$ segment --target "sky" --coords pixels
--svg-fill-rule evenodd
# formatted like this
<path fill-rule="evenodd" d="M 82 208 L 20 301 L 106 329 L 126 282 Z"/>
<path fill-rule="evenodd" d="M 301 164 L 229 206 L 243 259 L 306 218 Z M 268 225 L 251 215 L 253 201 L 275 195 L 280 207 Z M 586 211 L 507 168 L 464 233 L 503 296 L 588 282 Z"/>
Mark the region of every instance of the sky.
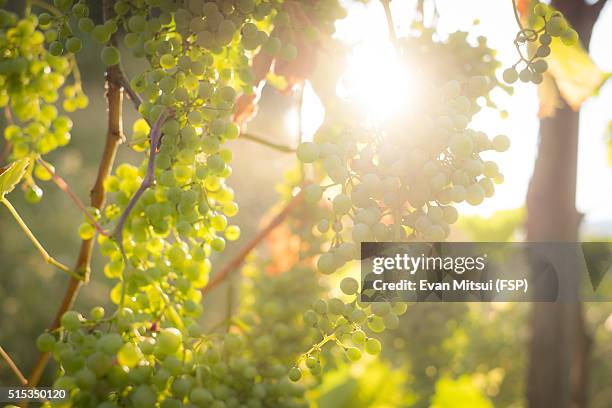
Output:
<path fill-rule="evenodd" d="M 510 150 L 492 157 L 499 165 L 505 177 L 505 182 L 497 187 L 495 196 L 476 207 L 465 205 L 460 209 L 463 213 L 489 215 L 497 210 L 523 207 L 527 188 L 536 155 L 538 138 L 538 103 L 536 86 L 531 84 L 518 84 L 512 97 L 500 92 L 494 94 L 495 102 L 509 113 L 508 119 L 501 119 L 497 111 L 485 109 L 473 119 L 472 128 L 485 131 L 488 135 L 507 134 L 513 143 Z M 392 83 L 399 75 L 394 71 L 392 48 L 389 43 L 385 14 L 380 2 L 372 0 L 366 5 L 350 1 L 347 18 L 338 22 L 336 37 L 353 47 L 347 75 L 349 86 L 363 86 L 357 91 L 366 105 L 368 101 L 377 100 L 368 108 L 383 112 L 388 111 L 399 103 L 397 86 L 385 86 L 385 81 Z M 610 206 L 612 199 L 612 167 L 608 166 L 605 133 L 612 116 L 612 83 L 607 83 L 602 89 L 599 95 L 591 98 L 584 104 L 581 112 L 577 201 L 578 210 L 586 214 L 586 224 L 612 222 Z M 517 57 L 513 42 L 517 29 L 510 0 L 437 0 L 440 16 L 438 27 L 441 32 L 468 31 L 474 36 L 486 35 L 489 46 L 498 51 L 497 57 L 504 66 L 512 65 Z M 612 4 L 608 3 L 594 29 L 591 45 L 591 55 L 596 64 L 605 72 L 612 72 L 612 53 L 609 46 L 612 35 Z M 303 110 L 303 133 L 307 136 L 313 134 L 322 119 L 322 109 L 312 89 L 306 89 Z M 393 0 L 391 6 L 398 34 L 406 33 L 415 0 Z M 410 79 L 399 84 L 410 90 Z M 389 106 L 380 107 L 380 100 L 386 101 Z M 475 19 L 479 20 L 479 25 L 472 25 Z M 289 123 L 295 123 L 294 118 L 289 118 Z M 342 93 L 342 85 L 337 92 Z"/>

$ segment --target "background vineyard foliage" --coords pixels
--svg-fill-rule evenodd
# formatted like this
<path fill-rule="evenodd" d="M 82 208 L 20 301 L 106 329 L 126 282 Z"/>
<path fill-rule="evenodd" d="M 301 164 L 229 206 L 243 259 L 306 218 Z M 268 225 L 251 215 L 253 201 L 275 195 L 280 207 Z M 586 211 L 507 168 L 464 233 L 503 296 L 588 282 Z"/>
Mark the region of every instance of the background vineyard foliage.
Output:
<path fill-rule="evenodd" d="M 335 352 L 324 356 L 328 368 L 319 384 L 309 391 L 309 397 L 323 407 L 356 406 L 449 406 L 460 397 L 470 406 L 521 406 L 524 393 L 522 377 L 526 362 L 519 358 L 526 339 L 525 308 L 521 305 L 506 306 L 422 304 L 413 306 L 401 317 L 398 331 L 384 333 L 382 359 L 370 358 L 358 365 L 348 365 L 342 353 Z M 49 322 L 63 290 L 65 278 L 40 260 L 25 240 L 12 238 L 22 236 L 13 221 L 6 216 L 1 216 L 0 255 L 2 271 L 0 290 L 0 344 L 11 353 L 20 367 L 32 367 L 36 354 L 33 340 Z M 67 147 L 51 153 L 47 157 L 81 197 L 87 197 L 103 145 L 92 141 L 102 141 L 106 124 L 103 90 L 103 68 L 99 62 L 100 46 L 86 39 L 79 59 L 84 89 L 90 100 L 89 107 L 70 115 L 74 123 L 73 138 Z M 226 286 L 207 296 L 204 302 L 203 326 L 211 328 L 223 319 L 228 309 L 237 311 L 252 302 L 256 316 L 247 308 L 243 319 L 266 319 L 265 306 L 277 300 L 282 306 L 287 300 L 282 292 L 257 294 L 258 287 L 265 291 L 281 279 L 304 282 L 311 278 L 311 300 L 305 299 L 289 318 L 299 336 L 288 341 L 278 357 L 287 361 L 307 350 L 309 337 L 301 322 L 300 306 L 304 310 L 310 302 L 329 288 L 319 282 L 316 277 L 296 268 L 278 276 L 268 276 L 261 262 L 254 259 L 245 266 L 246 281 L 243 287 L 234 282 L 230 302 Z M 282 173 L 294 169 L 294 157 L 268 150 L 266 147 L 233 140 L 228 145 L 234 152 L 232 184 L 241 210 L 233 221 L 241 226 L 243 237 L 253 236 L 260 227 L 259 219 L 268 216 L 264 211 L 278 201 L 278 194 L 270 187 L 279 183 L 288 184 Z M 82 221 L 75 213 L 72 203 L 50 182 L 43 182 L 45 194 L 41 205 L 30 205 L 17 191 L 10 198 L 50 252 L 69 265 L 80 240 L 75 233 Z M 295 100 L 266 88 L 257 117 L 249 127 L 255 133 L 265 134 L 273 140 L 291 142 L 295 139 L 275 123 Z M 521 217 L 514 214 L 505 214 L 493 219 L 504 232 L 501 236 L 489 237 L 480 225 L 493 221 L 466 219 L 459 223 L 459 233 L 480 240 L 504 240 L 511 237 Z M 109 282 L 101 273 L 94 273 L 92 282 L 86 286 L 74 309 L 87 311 L 97 304 L 113 310 L 108 298 Z M 611 369 L 604 358 L 594 358 L 593 386 L 604 382 Z M 238 245 L 228 245 L 227 252 L 213 256 L 214 265 L 222 265 L 234 255 Z M 118 163 L 126 161 L 136 164 L 141 155 L 121 147 Z M 593 304 L 588 315 L 592 324 L 606 317 L 605 308 Z M 127 103 L 125 113 L 126 130 L 138 116 Z M 124 62 L 127 72 L 136 72 L 144 67 L 128 57 Z M 0 373 L 0 383 L 7 384 L 15 382 L 9 371 L 2 369 Z M 96 255 L 91 268 L 95 271 L 101 271 L 105 261 Z M 597 344 L 608 344 L 609 332 L 599 331 Z M 43 380 L 49 384 L 54 376 L 50 368 Z M 606 356 L 611 352 L 603 346 L 595 354 Z M 262 172 L 260 162 L 252 158 L 262 158 L 268 167 Z M 100 12 L 97 7 L 91 7 L 92 13 Z M 261 259 L 267 259 L 265 247 Z"/>

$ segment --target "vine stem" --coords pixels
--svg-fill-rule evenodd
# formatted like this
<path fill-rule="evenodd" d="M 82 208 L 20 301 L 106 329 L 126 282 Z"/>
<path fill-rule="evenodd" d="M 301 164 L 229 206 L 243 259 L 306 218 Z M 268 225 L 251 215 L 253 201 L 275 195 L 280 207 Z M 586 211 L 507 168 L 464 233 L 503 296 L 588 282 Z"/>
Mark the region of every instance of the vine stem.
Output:
<path fill-rule="evenodd" d="M 37 162 L 47 170 L 51 175 L 53 181 L 62 191 L 68 195 L 71 199 L 83 213 L 99 233 L 107 237 L 109 234 L 92 216 L 87 209 L 85 205 L 69 186 L 66 181 L 62 178 L 55 172 L 54 172 L 46 162 L 38 157 Z"/>
<path fill-rule="evenodd" d="M 240 134 L 240 138 L 252 141 L 268 147 L 284 153 L 295 153 L 296 149 L 286 145 L 278 144 L 268 141 L 261 137 L 253 134 L 247 133 Z"/>
<path fill-rule="evenodd" d="M 515 19 L 520 30 L 524 32 L 524 28 L 521 22 L 520 17 L 518 13 L 518 11 L 515 0 L 509 0 L 512 2 L 512 6 Z"/>
<path fill-rule="evenodd" d="M 67 273 L 74 278 L 79 279 L 79 275 L 51 256 L 49 254 L 28 227 L 12 204 L 3 196 L 0 201 L 7 208 L 23 231 L 36 248 L 46 263 L 50 264 Z"/>
<path fill-rule="evenodd" d="M 106 195 L 104 184 L 112 169 L 118 147 L 124 141 L 122 125 L 123 85 L 121 79 L 121 73 L 117 64 L 106 69 L 106 92 L 108 111 L 108 126 L 103 154 L 99 164 L 95 183 L 90 193 L 91 199 L 91 206 L 100 209 L 104 206 Z M 75 271 L 83 276 L 82 280 L 74 278 L 70 279 L 61 304 L 49 329 L 54 331 L 60 324 L 61 317 L 73 304 L 83 283 L 88 282 L 90 274 L 90 266 L 93 249 L 94 241 L 91 239 L 82 241 L 76 265 Z M 41 353 L 29 375 L 28 384 L 34 388 L 39 382 L 49 358 L 49 353 Z M 113 0 L 104 0 L 103 5 L 105 22 L 114 15 Z M 116 33 L 111 36 L 110 44 L 116 46 L 117 42 Z"/>
<path fill-rule="evenodd" d="M 398 38 L 396 33 L 392 15 L 390 7 L 390 0 L 380 0 L 383 6 L 385 13 L 389 34 L 389 38 L 396 48 L 399 48 Z"/>
<path fill-rule="evenodd" d="M 240 266 L 251 251 L 260 244 L 266 236 L 285 220 L 290 213 L 303 201 L 303 190 L 302 190 L 290 200 L 279 214 L 274 217 L 259 233 L 240 250 L 238 254 L 217 273 L 201 291 L 204 295 L 209 292 L 221 283 L 235 270 Z"/>
<path fill-rule="evenodd" d="M 0 346 L 0 356 L 4 359 L 11 370 L 16 376 L 22 385 L 27 385 L 28 383 L 27 379 L 25 377 L 11 358 L 9 354 Z"/>

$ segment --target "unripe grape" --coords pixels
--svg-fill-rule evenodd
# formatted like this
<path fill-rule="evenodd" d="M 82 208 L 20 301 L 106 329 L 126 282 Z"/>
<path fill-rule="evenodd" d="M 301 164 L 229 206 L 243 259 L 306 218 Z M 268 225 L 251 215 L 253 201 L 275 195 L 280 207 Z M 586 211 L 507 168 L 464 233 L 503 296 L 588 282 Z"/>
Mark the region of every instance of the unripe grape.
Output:
<path fill-rule="evenodd" d="M 100 320 L 104 318 L 105 311 L 103 307 L 99 306 L 95 306 L 97 307 L 92 308 L 90 312 L 90 315 L 91 319 L 96 320 Z"/>
<path fill-rule="evenodd" d="M 577 44 L 578 42 L 579 37 L 577 32 L 573 29 L 568 29 L 562 33 L 561 38 L 562 42 L 567 46 L 571 46 Z"/>
<path fill-rule="evenodd" d="M 533 10 L 533 13 L 538 16 L 541 17 L 545 17 L 547 14 L 549 10 L 548 6 L 547 5 L 542 3 L 537 3 L 539 4 L 536 4 Z"/>
<path fill-rule="evenodd" d="M 518 73 L 516 69 L 514 68 L 507 68 L 503 73 L 503 78 L 506 83 L 511 84 L 515 83 L 517 81 L 518 77 Z"/>
<path fill-rule="evenodd" d="M 531 64 L 533 70 L 538 73 L 542 73 L 546 71 L 548 67 L 548 65 L 546 61 L 542 59 L 538 59 Z"/>
<path fill-rule="evenodd" d="M 526 68 L 522 70 L 519 75 L 519 79 L 523 82 L 530 82 L 532 77 L 532 72 L 527 68 Z"/>
<path fill-rule="evenodd" d="M 336 262 L 333 254 L 328 252 L 321 255 L 317 262 L 317 267 L 320 272 L 327 275 L 333 273 L 337 268 Z"/>
<path fill-rule="evenodd" d="M 42 352 L 52 352 L 54 349 L 56 344 L 56 340 L 54 336 L 52 334 L 48 333 L 44 333 L 37 337 L 36 344 L 37 348 Z"/>
<path fill-rule="evenodd" d="M 108 42 L 110 40 L 111 32 L 106 29 L 103 25 L 97 25 L 91 30 L 92 37 L 96 42 L 100 44 L 104 44 Z"/>
<path fill-rule="evenodd" d="M 557 15 L 550 18 L 550 19 L 546 24 L 546 32 L 552 36 L 560 36 L 569 28 L 566 19 L 559 15 Z"/>
<path fill-rule="evenodd" d="M 551 51 L 550 47 L 544 45 L 539 47 L 538 48 L 536 52 L 537 57 L 542 58 L 544 58 L 550 55 Z"/>
<path fill-rule="evenodd" d="M 119 51 L 116 47 L 110 46 L 106 46 L 108 47 L 104 47 L 101 53 L 101 57 L 103 62 L 106 66 L 110 66 L 118 64 L 120 61 L 120 55 Z"/>
<path fill-rule="evenodd" d="M 496 135 L 492 141 L 492 145 L 494 149 L 498 152 L 504 152 L 509 149 L 510 145 L 510 139 L 505 135 Z"/>
<path fill-rule="evenodd" d="M 355 362 L 353 361 L 358 361 L 361 357 L 361 352 L 358 348 L 354 347 L 348 347 L 346 350 L 346 354 L 349 360 Z"/>
<path fill-rule="evenodd" d="M 71 331 L 76 331 L 81 327 L 82 317 L 78 312 L 74 311 L 67 311 L 62 315 L 61 320 L 61 324 L 66 330 Z"/>
<path fill-rule="evenodd" d="M 130 368 L 135 367 L 140 361 L 142 357 L 142 354 L 140 350 L 134 343 L 128 342 L 123 345 L 119 350 L 117 354 L 117 360 L 120 364 Z"/>
<path fill-rule="evenodd" d="M 477 184 L 473 184 L 467 188 L 466 200 L 469 204 L 474 205 L 478 205 L 482 203 L 484 199 L 485 195 L 484 191 L 481 186 Z"/>
<path fill-rule="evenodd" d="M 51 55 L 58 56 L 62 55 L 64 50 L 63 44 L 59 41 L 53 41 L 49 46 L 49 51 Z"/>
<path fill-rule="evenodd" d="M 548 34 L 544 33 L 540 35 L 539 40 L 541 44 L 541 45 L 546 46 L 550 45 L 552 41 L 552 37 Z"/>
<path fill-rule="evenodd" d="M 368 327 L 374 332 L 377 333 L 381 333 L 385 328 L 383 319 L 379 316 L 373 316 L 368 323 Z"/>
<path fill-rule="evenodd" d="M 79 237 L 83 240 L 89 240 L 93 238 L 95 234 L 95 229 L 92 224 L 88 222 L 84 222 L 79 226 L 78 233 L 79 233 Z"/>
<path fill-rule="evenodd" d="M 323 195 L 323 190 L 320 185 L 316 184 L 310 184 L 305 187 L 304 188 L 304 200 L 308 203 L 312 204 L 316 203 L 320 200 Z"/>
<path fill-rule="evenodd" d="M 379 340 L 372 338 L 370 338 L 366 341 L 365 346 L 365 351 L 369 354 L 373 355 L 377 355 L 380 354 L 381 350 L 381 344 Z"/>
<path fill-rule="evenodd" d="M 343 293 L 347 295 L 352 295 L 356 294 L 359 289 L 359 284 L 356 279 L 355 279 L 351 277 L 345 277 L 340 283 L 340 287 Z"/>
<path fill-rule="evenodd" d="M 360 345 L 365 343 L 367 338 L 366 334 L 361 329 L 357 329 L 351 336 L 351 340 L 356 344 Z"/>
<path fill-rule="evenodd" d="M 66 42 L 66 48 L 68 52 L 75 53 L 79 52 L 82 48 L 82 43 L 80 39 L 76 37 L 70 37 Z"/>
<path fill-rule="evenodd" d="M 297 149 L 297 153 L 298 159 L 304 163 L 311 163 L 319 158 L 319 149 L 318 145 L 312 142 L 304 142 L 299 145 Z"/>
<path fill-rule="evenodd" d="M 289 371 L 288 376 L 291 381 L 296 382 L 300 380 L 302 375 L 301 370 L 297 367 L 292 367 Z"/>

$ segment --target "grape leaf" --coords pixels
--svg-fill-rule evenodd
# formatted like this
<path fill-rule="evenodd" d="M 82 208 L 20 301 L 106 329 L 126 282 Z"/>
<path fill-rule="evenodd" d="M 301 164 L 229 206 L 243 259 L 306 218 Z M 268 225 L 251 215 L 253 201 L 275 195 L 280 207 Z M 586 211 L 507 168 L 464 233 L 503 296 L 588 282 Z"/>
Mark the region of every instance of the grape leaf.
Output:
<path fill-rule="evenodd" d="M 23 177 L 28 166 L 29 162 L 29 158 L 25 158 L 11 163 L 6 167 L 2 170 L 0 170 L 0 198 L 4 197 L 7 193 L 11 192 L 14 188 L 20 181 Z"/>
<path fill-rule="evenodd" d="M 563 44 L 561 40 L 557 38 L 553 38 L 551 45 L 551 54 L 547 59 L 549 66 L 549 71 L 555 80 L 560 95 L 572 109 L 577 110 L 587 98 L 597 93 L 601 87 L 610 75 L 602 71 L 593 61 L 580 42 L 570 46 Z"/>

